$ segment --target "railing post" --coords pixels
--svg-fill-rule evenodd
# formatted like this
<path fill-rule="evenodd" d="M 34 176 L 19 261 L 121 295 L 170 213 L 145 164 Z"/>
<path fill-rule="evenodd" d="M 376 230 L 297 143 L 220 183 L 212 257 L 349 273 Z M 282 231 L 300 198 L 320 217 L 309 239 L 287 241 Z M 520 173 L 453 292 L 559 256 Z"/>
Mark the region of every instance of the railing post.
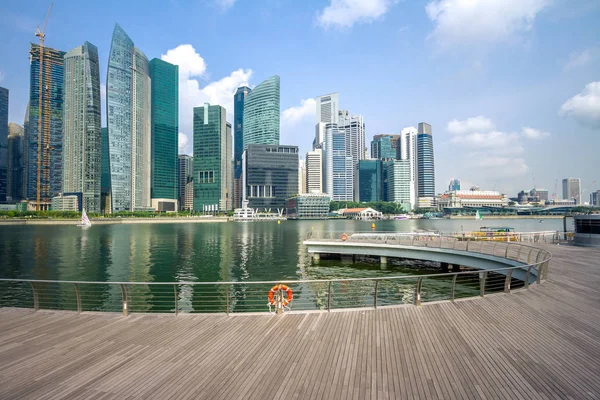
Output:
<path fill-rule="evenodd" d="M 34 311 L 38 311 L 39 309 L 39 300 L 37 292 L 34 286 L 33 282 L 28 282 L 30 283 L 31 291 L 32 289 L 34 307 Z"/>
<path fill-rule="evenodd" d="M 455 298 L 455 290 L 456 282 L 458 274 L 456 273 L 455 273 L 452 280 L 451 295 L 451 301 L 454 302 Z"/>
<path fill-rule="evenodd" d="M 510 246 L 507 242 L 506 247 L 505 254 L 504 258 L 508 258 L 508 254 Z"/>
<path fill-rule="evenodd" d="M 529 283 L 530 277 L 532 266 L 530 265 L 527 270 L 526 275 L 525 284 L 525 288 L 529 289 Z"/>
<path fill-rule="evenodd" d="M 374 304 L 374 309 L 377 309 L 378 293 L 379 279 L 375 280 L 375 287 Z"/>
<path fill-rule="evenodd" d="M 480 247 L 479 252 L 483 254 L 483 249 L 485 241 L 486 240 L 482 240 L 481 242 L 481 246 Z"/>
<path fill-rule="evenodd" d="M 470 238 L 467 238 L 466 250 L 468 253 L 469 249 L 469 246 Z"/>
<path fill-rule="evenodd" d="M 227 285 L 226 290 L 226 314 L 229 315 L 230 311 L 230 285 Z"/>
<path fill-rule="evenodd" d="M 420 306 L 421 304 L 421 294 L 422 282 L 422 278 L 418 278 L 416 287 L 415 292 L 415 304 L 416 306 Z"/>
<path fill-rule="evenodd" d="M 328 290 L 327 307 L 327 311 L 330 312 L 331 308 L 331 293 L 332 281 L 329 281 L 328 286 Z"/>
<path fill-rule="evenodd" d="M 128 305 L 128 295 L 127 290 L 124 284 L 121 284 L 120 287 L 121 287 L 122 297 L 122 308 L 123 316 L 128 316 L 129 312 Z"/>
<path fill-rule="evenodd" d="M 456 238 L 454 238 L 452 250 L 453 249 L 454 251 L 456 244 L 457 241 Z"/>
<path fill-rule="evenodd" d="M 484 271 L 479 273 L 480 283 L 480 296 L 483 297 L 484 297 L 485 293 L 485 285 L 487 277 L 488 271 Z"/>
<path fill-rule="evenodd" d="M 495 256 L 495 249 L 497 245 L 498 242 L 496 241 L 494 241 L 492 252 L 492 255 Z"/>
<path fill-rule="evenodd" d="M 520 256 L 522 248 L 522 245 L 519 245 L 519 248 L 517 254 L 516 260 L 519 261 Z"/>
<path fill-rule="evenodd" d="M 527 260 L 527 264 L 531 264 L 530 258 L 531 256 L 532 250 L 533 252 L 533 247 L 531 247 L 529 252 L 528 255 Z"/>
<path fill-rule="evenodd" d="M 76 299 L 77 308 L 77 312 L 80 313 L 82 312 L 82 308 L 80 294 L 79 290 L 78 285 L 76 282 L 74 285 L 75 289 Z"/>
<path fill-rule="evenodd" d="M 505 281 L 504 293 L 510 293 L 511 287 L 511 282 L 513 269 L 510 269 L 507 273 Z"/>
<path fill-rule="evenodd" d="M 175 284 L 173 284 L 174 298 L 175 314 L 177 317 L 178 313 L 178 297 L 177 288 Z"/>

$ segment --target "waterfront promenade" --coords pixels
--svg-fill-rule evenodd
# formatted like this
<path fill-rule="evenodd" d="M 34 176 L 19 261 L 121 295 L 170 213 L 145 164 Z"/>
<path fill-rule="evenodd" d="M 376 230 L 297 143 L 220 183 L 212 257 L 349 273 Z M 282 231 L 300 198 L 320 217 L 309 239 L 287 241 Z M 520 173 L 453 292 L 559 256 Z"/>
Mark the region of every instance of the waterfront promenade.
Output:
<path fill-rule="evenodd" d="M 118 398 L 297 399 L 473 398 L 540 399 L 555 398 L 592 399 L 600 397 L 600 249 L 539 244 L 553 253 L 547 282 L 529 289 L 459 301 L 351 311 L 286 314 L 282 316 L 268 315 L 132 315 L 125 317 L 115 314 L 32 311 L 23 309 L 0 309 L 0 398 L 56 399 L 61 398 Z"/>

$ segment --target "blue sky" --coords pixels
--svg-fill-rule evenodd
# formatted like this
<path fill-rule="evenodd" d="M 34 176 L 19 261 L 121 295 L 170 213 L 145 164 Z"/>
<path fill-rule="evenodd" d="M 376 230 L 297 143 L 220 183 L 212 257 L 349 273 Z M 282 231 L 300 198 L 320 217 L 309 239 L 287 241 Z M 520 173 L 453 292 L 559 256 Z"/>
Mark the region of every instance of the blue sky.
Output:
<path fill-rule="evenodd" d="M 314 134 L 315 112 L 313 98 L 323 93 L 340 92 L 340 108 L 365 116 L 368 143 L 374 134 L 395 133 L 424 121 L 433 125 L 436 166 L 436 191 L 443 192 L 451 178 L 460 178 L 464 186 L 473 184 L 515 195 L 517 191 L 535 186 L 554 190 L 556 178 L 581 177 L 584 201 L 589 201 L 589 192 L 600 187 L 600 2 L 595 0 L 171 0 L 83 2 L 71 0 L 57 0 L 54 5 L 46 31 L 46 45 L 67 51 L 87 40 L 99 47 L 102 83 L 106 78 L 107 59 L 114 24 L 118 22 L 149 59 L 159 57 L 180 65 L 180 150 L 191 151 L 192 108 L 207 101 L 228 108 L 228 120 L 232 120 L 232 95 L 239 84 L 255 85 L 274 74 L 281 75 L 282 143 L 298 145 L 303 155 L 310 148 Z M 10 89 L 10 120 L 22 124 L 28 95 L 28 48 L 36 26 L 42 24 L 50 2 L 9 0 L 0 3 L 0 85 Z"/>

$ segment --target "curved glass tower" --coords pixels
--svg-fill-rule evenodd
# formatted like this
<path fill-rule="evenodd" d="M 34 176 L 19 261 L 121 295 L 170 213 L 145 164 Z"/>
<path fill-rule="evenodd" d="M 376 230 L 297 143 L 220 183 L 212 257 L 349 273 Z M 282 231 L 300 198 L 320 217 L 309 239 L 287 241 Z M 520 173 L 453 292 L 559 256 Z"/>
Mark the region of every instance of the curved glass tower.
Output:
<path fill-rule="evenodd" d="M 114 28 L 109 58 L 107 80 L 107 107 L 109 156 L 112 212 L 149 209 L 151 205 L 150 197 L 151 179 L 151 90 L 148 59 L 140 50 L 134 47 L 134 43 L 117 23 Z"/>
<path fill-rule="evenodd" d="M 280 132 L 280 77 L 275 75 L 262 82 L 251 91 L 246 97 L 244 102 L 243 119 L 243 147 L 245 151 L 249 144 L 279 144 Z"/>

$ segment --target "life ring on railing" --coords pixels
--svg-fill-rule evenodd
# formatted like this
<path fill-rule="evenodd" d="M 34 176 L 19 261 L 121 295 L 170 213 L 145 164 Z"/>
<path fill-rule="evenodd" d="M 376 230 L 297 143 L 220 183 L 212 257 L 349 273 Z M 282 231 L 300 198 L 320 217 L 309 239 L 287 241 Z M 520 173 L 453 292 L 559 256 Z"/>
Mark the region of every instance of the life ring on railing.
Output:
<path fill-rule="evenodd" d="M 341 240 L 344 241 L 346 241 L 348 239 L 348 235 L 344 233 L 341 235 Z"/>
<path fill-rule="evenodd" d="M 286 285 L 280 284 L 282 285 L 277 285 L 273 286 L 269 292 L 268 296 L 268 300 L 271 305 L 275 305 L 276 304 L 275 297 L 275 293 L 279 290 L 283 290 L 287 292 L 287 296 L 286 297 L 283 301 L 283 305 L 286 306 L 292 301 L 293 297 L 293 291 Z"/>

